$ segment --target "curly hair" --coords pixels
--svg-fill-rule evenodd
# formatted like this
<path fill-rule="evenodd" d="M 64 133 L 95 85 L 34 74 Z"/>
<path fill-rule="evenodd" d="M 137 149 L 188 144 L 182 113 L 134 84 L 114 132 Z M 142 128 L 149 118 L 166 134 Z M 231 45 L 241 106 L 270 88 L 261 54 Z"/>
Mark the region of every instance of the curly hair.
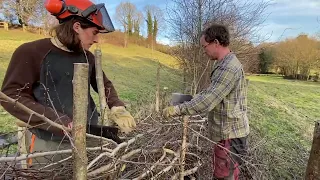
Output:
<path fill-rule="evenodd" d="M 204 34 L 205 41 L 209 43 L 213 42 L 216 40 L 218 40 L 221 45 L 225 47 L 229 46 L 230 42 L 230 36 L 228 28 L 226 26 L 218 24 L 214 24 L 206 28 L 202 33 L 203 36 Z"/>

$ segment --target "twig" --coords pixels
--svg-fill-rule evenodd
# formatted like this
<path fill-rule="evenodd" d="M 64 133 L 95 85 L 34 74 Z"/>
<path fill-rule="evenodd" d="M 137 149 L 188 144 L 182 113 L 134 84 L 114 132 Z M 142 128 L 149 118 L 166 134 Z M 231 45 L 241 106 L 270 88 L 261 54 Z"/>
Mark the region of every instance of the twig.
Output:
<path fill-rule="evenodd" d="M 128 146 L 134 142 L 137 138 L 142 137 L 142 134 L 140 134 L 135 137 L 131 139 L 127 142 L 124 142 L 118 145 L 111 153 L 107 152 L 101 154 L 92 161 L 90 163 L 87 168 L 88 170 L 100 159 L 104 156 L 113 157 L 116 155 L 121 148 Z"/>
<path fill-rule="evenodd" d="M 54 122 L 49 119 L 43 115 L 40 114 L 32 110 L 21 103 L 9 97 L 2 92 L 0 90 L 0 97 L 4 99 L 8 102 L 12 104 L 15 104 L 17 107 L 26 112 L 31 116 L 34 115 L 40 118 L 52 126 L 53 126 L 62 130 L 66 131 L 71 132 L 71 129 L 69 128 Z"/>
<path fill-rule="evenodd" d="M 0 159 L 0 163 L 7 162 L 17 161 L 21 161 L 30 158 L 34 158 L 46 156 L 51 155 L 65 154 L 72 153 L 72 149 L 65 149 L 67 150 L 53 151 L 39 153 L 35 153 L 27 155 L 23 155 L 15 157 L 1 157 Z M 101 150 L 101 147 L 95 147 L 91 148 L 86 148 L 87 151 L 94 151 Z M 107 150 L 109 150 L 108 148 Z M 103 149 L 104 151 L 104 148 Z"/>
<path fill-rule="evenodd" d="M 193 174 L 198 170 L 199 166 L 197 166 L 193 168 L 186 171 L 182 174 L 183 177 L 186 176 Z M 179 173 L 177 173 L 170 179 L 174 180 L 178 178 L 177 177 L 179 176 Z"/>
<path fill-rule="evenodd" d="M 107 142 L 109 142 L 113 144 L 114 145 L 118 145 L 118 143 L 117 143 L 111 139 L 105 138 L 101 136 L 98 136 L 86 133 L 86 137 L 98 139 L 101 139 Z"/>
<path fill-rule="evenodd" d="M 166 152 L 167 151 L 163 150 L 163 154 L 157 162 L 150 168 L 149 169 L 149 170 L 145 172 L 138 177 L 132 180 L 141 180 L 142 179 L 150 173 L 157 165 L 159 163 L 166 157 Z"/>
<path fill-rule="evenodd" d="M 172 161 L 169 166 L 165 168 L 161 171 L 158 173 L 153 177 L 150 179 L 153 180 L 158 179 L 158 175 L 159 176 L 164 173 L 168 172 L 169 170 L 173 168 L 173 165 L 178 159 L 177 155 Z"/>
<path fill-rule="evenodd" d="M 164 123 L 166 124 L 162 124 L 162 126 L 175 126 L 183 124 L 181 123 Z M 190 121 L 189 119 L 188 123 L 203 123 L 207 121 L 205 120 L 192 120 Z"/>
<path fill-rule="evenodd" d="M 111 163 L 107 165 L 97 169 L 89 173 L 88 172 L 88 177 L 96 176 L 97 175 L 104 172 L 109 171 L 112 167 L 117 165 L 117 161 L 114 165 L 114 163 Z M 136 154 L 141 152 L 143 150 L 141 149 L 137 149 L 135 150 L 134 150 L 124 155 L 119 159 L 121 160 L 125 160 L 130 157 Z"/>
<path fill-rule="evenodd" d="M 124 142 L 120 144 L 115 148 L 111 154 L 111 156 L 115 156 L 116 153 L 122 148 L 130 145 L 138 139 L 136 138 L 139 138 L 143 136 L 143 134 L 138 134 L 137 136 L 131 139 L 127 142 Z"/>
<path fill-rule="evenodd" d="M 39 169 L 40 170 L 42 170 L 55 165 L 62 163 L 72 158 L 72 156 L 70 156 L 66 158 L 54 163 L 48 165 L 44 167 Z"/>
<path fill-rule="evenodd" d="M 87 168 L 88 171 L 99 159 L 100 159 L 104 156 L 111 156 L 111 153 L 109 152 L 105 152 L 101 154 L 93 160 L 91 161 Z"/>

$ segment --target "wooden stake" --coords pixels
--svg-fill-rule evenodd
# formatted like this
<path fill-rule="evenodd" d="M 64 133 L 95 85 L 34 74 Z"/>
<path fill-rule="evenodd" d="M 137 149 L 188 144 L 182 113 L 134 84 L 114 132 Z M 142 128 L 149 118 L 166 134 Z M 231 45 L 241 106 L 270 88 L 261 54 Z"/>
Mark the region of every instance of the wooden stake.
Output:
<path fill-rule="evenodd" d="M 160 110 L 160 71 L 161 65 L 159 61 L 158 64 L 157 70 L 156 81 L 156 100 L 155 109 L 158 114 Z"/>
<path fill-rule="evenodd" d="M 113 126 L 113 122 L 109 120 L 105 114 L 107 106 L 105 90 L 103 77 L 102 64 L 102 55 L 101 50 L 97 48 L 94 52 L 95 56 L 96 79 L 98 88 L 99 99 L 100 105 L 100 113 L 101 121 L 102 125 L 111 126 Z"/>
<path fill-rule="evenodd" d="M 315 123 L 315 126 L 313 140 L 312 146 L 308 163 L 306 171 L 305 179 L 308 180 L 320 180 L 320 121 L 319 121 Z"/>
<path fill-rule="evenodd" d="M 180 159 L 180 180 L 184 180 L 184 175 L 185 173 L 184 174 L 185 162 L 185 156 L 187 148 L 187 135 L 188 131 L 187 130 L 189 118 L 188 116 L 183 116 L 183 136 L 181 148 Z"/>
<path fill-rule="evenodd" d="M 81 63 L 75 63 L 74 66 L 73 89 L 73 102 L 74 100 L 73 109 L 73 123 L 72 136 L 74 139 L 73 156 L 74 160 L 73 165 L 73 174 L 74 172 L 73 179 L 76 180 L 87 180 L 87 163 L 88 163 L 86 147 L 86 131 L 88 102 L 88 78 L 89 64 Z"/>

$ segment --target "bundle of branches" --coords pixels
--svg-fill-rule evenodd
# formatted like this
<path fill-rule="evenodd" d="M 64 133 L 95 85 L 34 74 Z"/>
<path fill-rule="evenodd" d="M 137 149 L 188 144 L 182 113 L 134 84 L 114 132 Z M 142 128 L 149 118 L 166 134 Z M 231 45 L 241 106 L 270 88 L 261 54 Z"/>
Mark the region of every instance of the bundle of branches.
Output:
<path fill-rule="evenodd" d="M 124 138 L 124 142 L 118 145 L 110 140 L 104 142 L 102 146 L 87 148 L 88 156 L 88 179 L 104 179 L 108 178 L 113 179 L 175 179 L 179 178 L 181 171 L 181 165 L 180 158 L 182 135 L 182 126 L 181 119 L 173 119 L 170 122 L 162 121 L 160 117 L 156 117 L 149 116 L 149 118 L 140 123 L 137 131 L 133 133 L 128 137 Z M 15 157 L 0 157 L 1 175 L 12 178 L 16 177 L 30 179 L 51 179 L 53 176 L 56 179 L 63 179 L 72 178 L 72 149 L 48 152 L 36 153 Z M 208 165 L 212 163 L 207 162 L 210 158 L 212 152 L 206 140 L 198 137 L 202 136 L 205 129 L 204 120 L 198 121 L 190 121 L 189 127 L 193 132 L 188 133 L 184 169 L 182 173 L 186 176 L 194 177 L 200 174 L 209 178 L 212 174 L 208 168 L 211 169 Z M 45 157 L 49 158 L 53 155 L 65 155 L 64 159 L 58 162 L 42 165 L 38 164 L 36 169 L 30 168 L 24 169 L 21 162 L 29 158 L 33 158 L 33 164 L 37 164 L 36 157 Z"/>
<path fill-rule="evenodd" d="M 185 165 L 183 171 L 181 168 L 181 147 L 183 136 L 183 127 L 182 118 L 177 118 L 169 120 L 164 120 L 156 115 L 151 115 L 139 123 L 136 131 L 127 137 L 123 137 L 124 142 L 120 144 L 116 144 L 110 140 L 104 140 L 102 146 L 94 147 L 87 147 L 88 162 L 87 166 L 88 172 L 88 179 L 178 179 L 181 172 L 188 179 L 212 179 L 212 148 L 215 143 L 206 137 L 206 118 L 193 117 L 189 120 L 186 149 L 185 154 Z M 249 140 L 249 151 L 247 156 L 242 158 L 244 162 L 241 168 L 242 174 L 242 179 L 278 179 L 274 176 L 280 177 L 303 178 L 300 168 L 304 169 L 305 164 L 308 154 L 303 148 L 297 148 L 297 146 L 289 151 L 283 151 L 282 155 L 270 151 L 269 146 L 272 145 L 271 149 L 280 149 L 274 147 L 273 141 L 267 137 L 261 137 L 257 132 L 253 128 Z M 73 175 L 72 165 L 73 166 L 72 150 L 65 150 L 30 154 L 22 156 L 12 157 L 0 157 L 0 177 L 7 179 L 13 178 L 38 179 L 70 179 Z M 54 163 L 42 164 L 37 164 L 36 157 L 45 157 L 50 158 L 52 154 L 65 156 L 64 160 Z M 23 168 L 22 161 L 29 157 L 35 159 L 32 163 L 41 166 L 40 168 Z M 291 165 L 285 169 L 280 165 L 285 163 Z M 293 159 L 287 158 L 292 154 L 296 154 Z M 285 171 L 280 175 L 277 170 Z"/>

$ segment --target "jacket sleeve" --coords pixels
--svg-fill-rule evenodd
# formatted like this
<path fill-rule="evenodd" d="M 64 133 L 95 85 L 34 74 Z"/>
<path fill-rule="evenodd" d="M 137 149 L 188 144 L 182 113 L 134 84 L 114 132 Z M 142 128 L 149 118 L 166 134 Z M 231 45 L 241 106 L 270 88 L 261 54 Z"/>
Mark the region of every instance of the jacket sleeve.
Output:
<path fill-rule="evenodd" d="M 103 71 L 103 79 L 105 91 L 106 99 L 107 104 L 110 109 L 114 106 L 125 106 L 125 105 L 120 99 L 118 96 L 116 89 L 115 89 L 113 84 L 107 77 Z M 96 78 L 95 59 L 93 54 L 91 53 L 90 52 L 90 56 L 92 56 L 92 60 L 91 62 L 93 67 L 90 79 L 91 85 L 96 92 L 98 93 L 97 83 Z"/>
<path fill-rule="evenodd" d="M 40 75 L 40 70 L 41 56 L 37 56 L 36 49 L 28 44 L 23 44 L 17 48 L 13 54 L 3 81 L 2 88 L 2 92 L 9 97 L 23 104 L 23 105 L 57 123 L 65 125 L 72 121 L 68 117 L 60 113 L 54 111 L 52 108 L 46 107 L 36 102 L 33 93 L 32 87 L 35 82 L 39 81 Z M 62 131 L 58 129 L 53 127 L 46 123 L 40 118 L 34 115 L 31 116 L 27 113 L 21 110 L 13 104 L 7 102 L 1 99 L 1 104 L 5 110 L 15 117 L 23 121 L 32 125 L 43 124 L 37 127 L 55 133 Z"/>
<path fill-rule="evenodd" d="M 210 111 L 226 97 L 231 91 L 234 87 L 235 82 L 238 78 L 238 73 L 236 70 L 224 67 L 218 67 L 214 73 L 212 78 L 212 82 L 210 86 L 205 90 L 198 94 L 195 98 L 188 102 L 178 105 L 180 110 L 180 113 L 183 115 L 187 114 L 192 115 Z"/>

